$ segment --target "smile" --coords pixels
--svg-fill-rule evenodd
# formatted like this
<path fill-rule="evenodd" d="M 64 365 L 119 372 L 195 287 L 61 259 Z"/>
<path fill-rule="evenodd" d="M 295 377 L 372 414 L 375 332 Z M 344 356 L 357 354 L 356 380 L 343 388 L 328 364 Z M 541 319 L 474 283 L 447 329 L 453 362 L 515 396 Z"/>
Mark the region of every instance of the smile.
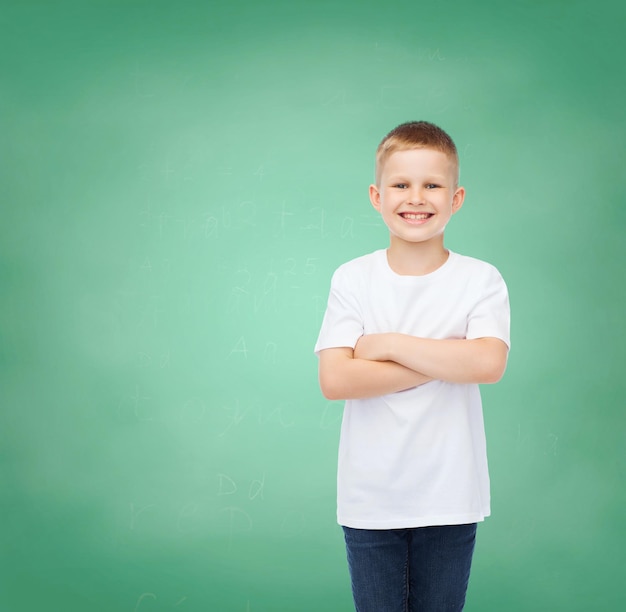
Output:
<path fill-rule="evenodd" d="M 434 214 L 430 213 L 416 213 L 404 212 L 399 215 L 406 220 L 415 221 L 421 221 L 429 219 Z"/>

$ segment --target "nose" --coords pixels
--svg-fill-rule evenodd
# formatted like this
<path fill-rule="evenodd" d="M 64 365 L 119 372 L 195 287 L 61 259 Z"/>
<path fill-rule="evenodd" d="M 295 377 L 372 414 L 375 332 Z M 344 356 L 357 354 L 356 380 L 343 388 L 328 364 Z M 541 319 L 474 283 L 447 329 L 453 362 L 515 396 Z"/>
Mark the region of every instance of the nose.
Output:
<path fill-rule="evenodd" d="M 410 191 L 408 195 L 408 203 L 412 205 L 423 205 L 425 201 L 425 191 L 422 187 L 417 186 L 411 187 Z"/>

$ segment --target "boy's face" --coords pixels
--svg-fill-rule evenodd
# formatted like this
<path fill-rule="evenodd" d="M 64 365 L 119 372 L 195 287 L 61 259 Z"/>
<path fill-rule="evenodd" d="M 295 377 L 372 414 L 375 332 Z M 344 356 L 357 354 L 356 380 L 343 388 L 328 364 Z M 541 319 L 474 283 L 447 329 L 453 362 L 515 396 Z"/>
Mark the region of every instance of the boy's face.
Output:
<path fill-rule="evenodd" d="M 393 152 L 384 164 L 380 178 L 380 185 L 370 185 L 370 200 L 375 209 L 379 211 L 390 232 L 392 245 L 398 242 L 443 244 L 443 232 L 452 215 L 461 208 L 465 192 L 464 188 L 456 186 L 457 178 L 456 164 L 445 153 L 431 149 L 422 148 Z"/>

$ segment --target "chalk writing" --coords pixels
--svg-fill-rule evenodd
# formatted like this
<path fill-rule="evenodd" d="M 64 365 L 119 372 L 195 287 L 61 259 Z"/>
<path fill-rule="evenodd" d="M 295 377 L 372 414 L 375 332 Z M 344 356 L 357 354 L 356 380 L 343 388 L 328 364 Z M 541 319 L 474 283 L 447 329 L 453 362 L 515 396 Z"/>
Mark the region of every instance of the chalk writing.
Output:
<path fill-rule="evenodd" d="M 218 226 L 219 224 L 218 219 L 211 214 L 207 214 L 204 219 L 203 230 L 205 238 L 218 237 Z"/>
<path fill-rule="evenodd" d="M 229 423 L 227 428 L 219 434 L 219 438 L 225 436 L 232 427 L 239 425 L 244 418 L 247 412 L 247 409 L 242 411 L 239 403 L 239 399 L 235 399 L 235 404 L 231 407 L 223 407 L 230 412 Z"/>
<path fill-rule="evenodd" d="M 556 456 L 557 454 L 557 444 L 560 438 L 556 435 L 551 433 L 548 436 L 548 441 L 545 453 L 549 455 Z"/>
<path fill-rule="evenodd" d="M 248 492 L 248 497 L 251 501 L 259 497 L 263 500 L 263 493 L 265 485 L 265 474 L 264 472 L 260 480 L 256 479 L 251 482 Z"/>
<path fill-rule="evenodd" d="M 158 305 L 159 296 L 151 296 L 152 304 L 144 307 L 141 310 L 138 324 L 138 328 L 142 328 L 146 325 L 152 324 L 151 327 L 154 328 L 158 327 L 159 316 L 163 311 Z"/>
<path fill-rule="evenodd" d="M 246 344 L 245 339 L 242 335 L 233 347 L 228 355 L 228 359 L 235 354 L 242 354 L 247 360 L 248 356 L 248 350 Z"/>
<path fill-rule="evenodd" d="M 346 89 L 342 89 L 329 95 L 327 94 L 322 101 L 321 105 L 324 107 L 335 106 L 346 107 Z"/>
<path fill-rule="evenodd" d="M 279 225 L 280 231 L 280 237 L 286 237 L 286 219 L 294 215 L 294 213 L 286 211 L 286 202 L 283 200 L 281 203 L 281 210 L 278 214 L 280 219 Z"/>
<path fill-rule="evenodd" d="M 135 504 L 131 502 L 130 505 L 130 529 L 134 531 L 137 521 L 138 517 L 149 509 L 156 506 L 153 504 L 149 504 L 135 510 Z"/>
<path fill-rule="evenodd" d="M 146 257 L 140 267 L 141 270 L 148 272 L 152 272 L 152 264 L 150 260 L 150 258 Z"/>
<path fill-rule="evenodd" d="M 139 385 L 136 385 L 134 393 L 130 395 L 126 395 L 121 398 L 118 404 L 118 415 L 123 416 L 129 408 L 136 419 L 149 421 L 153 420 L 153 414 L 149 411 L 150 403 L 149 405 L 150 396 L 145 395 Z"/>
<path fill-rule="evenodd" d="M 278 345 L 274 342 L 267 342 L 263 354 L 263 361 L 270 365 L 276 365 L 276 358 L 278 349 Z"/>
<path fill-rule="evenodd" d="M 294 421 L 288 421 L 283 418 L 283 412 L 285 407 L 285 403 L 270 409 L 269 410 L 268 414 L 265 414 L 265 410 L 260 410 L 259 415 L 259 423 L 266 423 L 275 419 L 284 429 L 294 426 Z"/>
<path fill-rule="evenodd" d="M 135 612 L 137 612 L 138 611 L 141 604 L 144 600 L 145 599 L 150 599 L 157 600 L 157 596 L 153 593 L 143 593 L 138 599 L 138 600 L 135 607 Z"/>
<path fill-rule="evenodd" d="M 340 233 L 340 237 L 343 239 L 348 238 L 354 238 L 354 219 L 350 217 L 345 217 L 341 224 Z"/>
<path fill-rule="evenodd" d="M 316 219 L 312 221 L 301 227 L 301 229 L 317 232 L 321 238 L 326 238 L 327 234 L 325 224 L 326 216 L 326 212 L 324 208 L 318 207 L 312 207 L 308 212 Z"/>
<path fill-rule="evenodd" d="M 153 366 L 163 369 L 170 366 L 170 351 L 155 355 L 146 351 L 140 351 L 137 353 L 138 363 L 139 367 L 143 369 L 149 368 Z"/>
<path fill-rule="evenodd" d="M 238 490 L 237 484 L 235 482 L 230 476 L 222 473 L 217 475 L 218 479 L 218 487 L 217 496 L 219 497 L 236 494 Z M 265 473 L 263 473 L 260 479 L 255 479 L 251 481 L 248 490 L 248 499 L 252 501 L 258 497 L 262 500 L 265 486 Z"/>
<path fill-rule="evenodd" d="M 237 493 L 237 486 L 235 482 L 228 476 L 220 473 L 218 476 L 219 485 L 217 494 L 218 496 L 231 495 Z"/>
<path fill-rule="evenodd" d="M 253 524 L 251 517 L 246 511 L 241 508 L 234 506 L 229 506 L 221 510 L 221 513 L 226 514 L 228 518 L 228 528 L 227 533 L 229 541 L 229 548 L 231 548 L 234 535 L 248 532 L 252 530 Z"/>
<path fill-rule="evenodd" d="M 134 610 L 138 612 L 143 601 L 146 600 L 151 600 L 156 601 L 159 599 L 155 593 L 147 592 L 140 595 L 136 603 Z M 189 598 L 186 596 L 184 596 L 171 606 L 174 608 L 181 606 Z"/>

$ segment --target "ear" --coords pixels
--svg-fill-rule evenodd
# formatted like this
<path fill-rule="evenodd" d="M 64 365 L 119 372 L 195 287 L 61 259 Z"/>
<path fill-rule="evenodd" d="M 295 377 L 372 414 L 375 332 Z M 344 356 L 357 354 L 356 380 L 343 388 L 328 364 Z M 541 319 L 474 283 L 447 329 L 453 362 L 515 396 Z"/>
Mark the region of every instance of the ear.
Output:
<path fill-rule="evenodd" d="M 465 195 L 465 191 L 464 187 L 458 187 L 453 197 L 452 208 L 452 214 L 456 213 L 462 206 L 464 201 Z"/>
<path fill-rule="evenodd" d="M 371 184 L 369 188 L 369 195 L 370 201 L 373 207 L 380 213 L 381 202 L 380 201 L 380 192 L 378 188 L 375 184 Z"/>

